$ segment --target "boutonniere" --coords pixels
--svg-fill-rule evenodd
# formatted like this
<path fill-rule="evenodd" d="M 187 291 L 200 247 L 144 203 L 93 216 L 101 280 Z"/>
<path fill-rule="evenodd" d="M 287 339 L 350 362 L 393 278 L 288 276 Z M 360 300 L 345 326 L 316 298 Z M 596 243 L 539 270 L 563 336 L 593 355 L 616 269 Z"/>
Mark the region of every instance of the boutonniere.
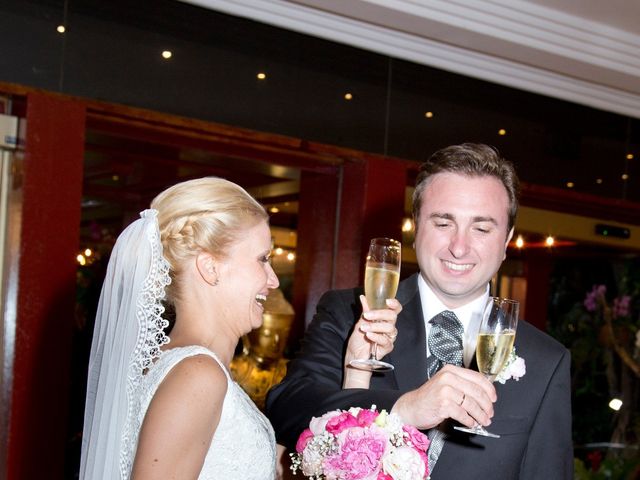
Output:
<path fill-rule="evenodd" d="M 526 374 L 526 365 L 524 359 L 516 355 L 515 347 L 513 347 L 511 351 L 506 364 L 502 371 L 497 376 L 495 380 L 504 385 L 508 379 L 514 379 L 517 381 Z"/>

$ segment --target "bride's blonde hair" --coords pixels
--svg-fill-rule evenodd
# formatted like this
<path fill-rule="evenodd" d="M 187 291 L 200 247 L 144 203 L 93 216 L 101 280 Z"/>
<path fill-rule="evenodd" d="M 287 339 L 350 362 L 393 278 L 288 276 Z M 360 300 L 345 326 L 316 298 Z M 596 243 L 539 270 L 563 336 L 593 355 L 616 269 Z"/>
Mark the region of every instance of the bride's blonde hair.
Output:
<path fill-rule="evenodd" d="M 202 251 L 208 252 L 218 258 L 224 258 L 229 248 L 241 235 L 243 231 L 254 226 L 260 221 L 269 221 L 265 209 L 239 185 L 215 176 L 186 181 L 172 186 L 155 197 L 150 208 L 158 210 L 158 222 L 164 256 L 171 266 L 170 273 L 172 283 L 166 289 L 167 301 L 173 303 L 180 297 L 179 278 L 186 260 L 192 258 Z"/>

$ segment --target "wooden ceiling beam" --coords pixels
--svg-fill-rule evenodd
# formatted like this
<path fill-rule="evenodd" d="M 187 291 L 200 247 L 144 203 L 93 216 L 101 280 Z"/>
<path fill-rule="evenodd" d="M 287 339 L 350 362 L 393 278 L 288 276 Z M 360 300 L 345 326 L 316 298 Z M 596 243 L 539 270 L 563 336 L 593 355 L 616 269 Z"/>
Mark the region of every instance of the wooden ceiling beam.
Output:
<path fill-rule="evenodd" d="M 147 122 L 143 120 L 119 116 L 112 116 L 100 112 L 88 111 L 87 125 L 90 129 L 128 138 L 134 138 L 167 145 L 194 148 L 217 153 L 230 157 L 249 158 L 279 165 L 326 173 L 335 172 L 345 160 L 327 152 L 317 152 L 309 151 L 307 143 L 299 140 L 283 141 L 281 136 L 262 134 L 240 136 L 228 134 L 229 126 L 220 131 L 216 128 L 198 129 L 188 129 L 187 126 L 191 121 L 174 124 Z"/>

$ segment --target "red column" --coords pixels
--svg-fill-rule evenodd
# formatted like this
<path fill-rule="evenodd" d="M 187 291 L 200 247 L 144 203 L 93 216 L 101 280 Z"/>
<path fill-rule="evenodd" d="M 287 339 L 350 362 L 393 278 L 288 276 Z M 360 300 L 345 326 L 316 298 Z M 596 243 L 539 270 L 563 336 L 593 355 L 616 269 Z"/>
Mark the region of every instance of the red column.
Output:
<path fill-rule="evenodd" d="M 317 302 L 325 291 L 335 288 L 352 288 L 362 283 L 363 263 L 370 238 L 377 236 L 387 236 L 399 239 L 401 234 L 406 178 L 405 162 L 378 157 L 373 157 L 366 160 L 343 164 L 341 172 L 333 174 L 304 172 L 301 176 L 296 268 L 293 289 L 293 305 L 296 312 L 296 321 L 292 328 L 289 345 L 294 345 L 302 336 L 306 322 L 310 321 L 314 314 Z"/>
<path fill-rule="evenodd" d="M 553 260 L 549 252 L 544 249 L 531 249 L 527 253 L 525 266 L 526 286 L 526 320 L 540 329 L 546 332 L 550 289 L 550 280 L 553 267 Z"/>
<path fill-rule="evenodd" d="M 8 479 L 62 478 L 68 402 L 69 366 L 76 286 L 76 257 L 78 251 L 85 123 L 85 109 L 82 103 L 40 93 L 27 95 L 27 130 L 23 179 L 23 209 L 19 269 L 17 327 L 15 345 L 14 376 L 9 436 Z"/>
<path fill-rule="evenodd" d="M 363 162 L 344 164 L 342 171 L 342 178 L 341 199 L 339 207 L 339 228 L 337 234 L 337 262 L 340 266 L 335 273 L 334 288 L 351 288 L 359 284 L 362 269 L 361 262 L 363 254 L 363 231 L 365 214 L 367 209 L 366 203 L 368 166 Z"/>
<path fill-rule="evenodd" d="M 293 287 L 293 306 L 296 313 L 296 319 L 290 334 L 290 344 L 294 345 L 303 335 L 306 322 L 312 318 L 316 304 L 322 294 L 331 287 L 333 273 L 337 198 L 339 179 L 338 173 L 326 174 L 303 171 L 301 176 L 300 185 L 296 255 L 297 253 Z"/>
<path fill-rule="evenodd" d="M 401 240 L 405 193 L 407 181 L 406 162 L 382 157 L 371 157 L 364 163 L 345 164 L 343 174 L 339 229 L 338 233 L 339 247 L 337 254 L 337 263 L 341 266 L 336 273 L 334 288 L 350 288 L 362 283 L 364 270 L 363 263 L 371 237 L 389 237 Z"/>

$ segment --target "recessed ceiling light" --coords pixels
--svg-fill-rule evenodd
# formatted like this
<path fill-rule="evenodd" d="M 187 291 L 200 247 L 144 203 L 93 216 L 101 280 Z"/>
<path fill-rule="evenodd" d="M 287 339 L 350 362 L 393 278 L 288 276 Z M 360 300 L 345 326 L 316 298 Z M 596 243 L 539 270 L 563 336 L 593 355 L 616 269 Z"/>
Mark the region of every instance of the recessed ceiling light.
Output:
<path fill-rule="evenodd" d="M 570 181 L 566 183 L 567 188 L 573 188 L 575 186 L 574 182 L 573 182 Z"/>
<path fill-rule="evenodd" d="M 631 160 L 635 157 L 634 156 L 632 153 L 630 153 L 626 155 L 626 159 Z"/>
<path fill-rule="evenodd" d="M 434 112 L 428 111 L 425 113 L 425 117 L 428 118 L 433 118 L 434 114 L 432 113 Z"/>
<path fill-rule="evenodd" d="M 172 52 L 168 50 L 164 50 L 161 54 L 164 59 L 170 59 L 172 56 Z"/>
<path fill-rule="evenodd" d="M 353 96 L 351 93 L 346 93 L 344 96 L 345 99 L 348 100 L 352 100 Z"/>
<path fill-rule="evenodd" d="M 277 213 L 281 210 L 278 207 L 274 206 L 272 207 L 270 207 L 269 211 L 272 213 Z"/>
<path fill-rule="evenodd" d="M 603 183 L 603 179 L 601 178 L 597 178 L 596 181 L 597 184 L 601 184 Z"/>
<path fill-rule="evenodd" d="M 57 32 L 63 34 L 61 33 L 65 33 L 66 29 L 64 25 L 58 25 L 56 29 Z"/>
<path fill-rule="evenodd" d="M 498 132 L 498 134 L 502 136 L 506 135 L 506 133 L 507 133 L 505 129 L 500 129 Z"/>
<path fill-rule="evenodd" d="M 555 240 L 553 236 L 548 236 L 545 240 L 545 244 L 549 247 L 553 246 L 555 242 Z"/>
<path fill-rule="evenodd" d="M 621 179 L 626 181 L 627 179 L 628 181 L 629 175 L 626 173 L 625 173 L 621 175 Z"/>
<path fill-rule="evenodd" d="M 262 80 L 266 79 L 266 74 L 263 72 L 259 72 L 257 75 L 257 79 Z"/>
<path fill-rule="evenodd" d="M 522 236 L 523 235 L 518 235 L 518 236 L 515 243 L 516 247 L 520 249 L 523 248 L 524 244 L 524 240 Z"/>

